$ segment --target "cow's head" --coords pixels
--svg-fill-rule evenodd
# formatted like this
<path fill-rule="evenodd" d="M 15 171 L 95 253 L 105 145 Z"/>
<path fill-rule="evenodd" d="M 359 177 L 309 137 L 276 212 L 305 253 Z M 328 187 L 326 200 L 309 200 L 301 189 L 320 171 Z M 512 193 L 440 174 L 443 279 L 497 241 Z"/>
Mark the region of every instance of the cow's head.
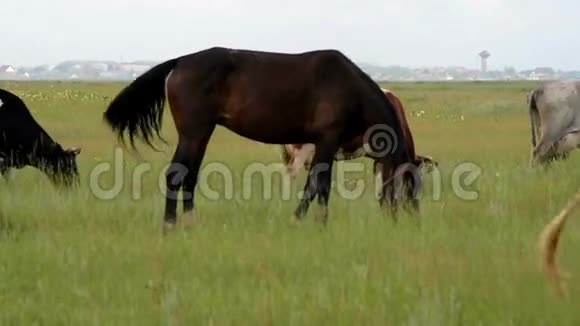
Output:
<path fill-rule="evenodd" d="M 434 171 L 434 169 L 438 167 L 438 162 L 429 156 L 425 156 L 417 155 L 416 163 L 417 167 L 426 169 L 426 172 L 430 173 Z"/>
<path fill-rule="evenodd" d="M 69 187 L 78 184 L 79 178 L 78 170 L 76 160 L 76 156 L 80 153 L 81 149 L 76 147 L 64 149 L 59 144 L 55 144 L 50 151 L 45 157 L 46 162 L 44 168 L 45 171 L 53 182 L 58 185 L 62 185 Z"/>

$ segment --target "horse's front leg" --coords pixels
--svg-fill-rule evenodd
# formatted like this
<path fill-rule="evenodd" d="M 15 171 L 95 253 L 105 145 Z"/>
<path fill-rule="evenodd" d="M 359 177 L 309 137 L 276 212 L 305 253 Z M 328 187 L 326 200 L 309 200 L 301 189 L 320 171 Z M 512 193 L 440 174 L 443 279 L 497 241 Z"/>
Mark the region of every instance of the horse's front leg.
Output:
<path fill-rule="evenodd" d="M 338 138 L 328 136 L 326 140 L 321 142 L 315 146 L 314 157 L 311 164 L 307 181 L 304 188 L 304 195 L 300 203 L 295 212 L 295 218 L 300 219 L 305 215 L 308 210 L 310 204 L 316 195 L 318 195 L 318 202 L 322 210 L 320 218 L 325 225 L 328 217 L 328 203 L 330 194 L 331 186 L 332 166 L 334 161 L 334 157 L 338 148 Z"/>

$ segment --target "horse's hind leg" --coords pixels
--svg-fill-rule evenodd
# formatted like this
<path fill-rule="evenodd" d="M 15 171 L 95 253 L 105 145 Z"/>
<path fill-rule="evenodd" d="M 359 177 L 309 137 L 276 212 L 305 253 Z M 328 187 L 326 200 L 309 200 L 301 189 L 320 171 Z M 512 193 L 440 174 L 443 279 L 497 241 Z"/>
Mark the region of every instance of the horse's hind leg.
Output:
<path fill-rule="evenodd" d="M 164 233 L 174 228 L 177 220 L 177 211 L 176 213 L 178 195 L 183 183 L 183 178 L 185 174 L 185 164 L 187 153 L 183 142 L 180 140 L 175 151 L 170 167 L 166 172 L 166 202 L 164 220 Z"/>
<path fill-rule="evenodd" d="M 165 230 L 173 229 L 177 221 L 177 201 L 180 188 L 183 188 L 183 199 L 184 213 L 189 213 L 193 210 L 194 204 L 194 189 L 196 184 L 199 171 L 205 152 L 208 142 L 215 127 L 212 123 L 211 125 L 196 126 L 193 133 L 189 133 L 187 136 L 181 135 L 172 163 L 166 174 L 167 195 L 166 199 L 165 222 Z M 186 219 L 191 219 L 187 215 Z M 187 220 L 186 223 L 191 222 Z"/>
<path fill-rule="evenodd" d="M 188 141 L 187 146 L 188 156 L 186 162 L 188 172 L 184 179 L 183 186 L 183 200 L 184 220 L 184 224 L 192 224 L 194 217 L 194 191 L 197 183 L 199 172 L 208 143 L 215 128 L 215 125 L 198 126 L 196 137 Z"/>

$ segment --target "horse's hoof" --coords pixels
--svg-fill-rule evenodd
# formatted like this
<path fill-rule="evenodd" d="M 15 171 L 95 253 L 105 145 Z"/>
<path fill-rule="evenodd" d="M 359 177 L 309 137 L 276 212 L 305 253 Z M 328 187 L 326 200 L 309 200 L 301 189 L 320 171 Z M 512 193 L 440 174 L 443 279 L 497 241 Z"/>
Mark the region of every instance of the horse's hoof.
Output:
<path fill-rule="evenodd" d="M 317 216 L 316 218 L 316 222 L 325 227 L 326 227 L 328 220 L 328 216 L 324 216 L 324 215 L 322 216 Z"/>
<path fill-rule="evenodd" d="M 196 214 L 193 212 L 189 212 L 185 214 L 184 214 L 182 218 L 183 220 L 183 228 L 186 229 L 192 228 L 198 221 Z"/>
<path fill-rule="evenodd" d="M 318 211 L 315 216 L 315 221 L 323 225 L 325 225 L 327 224 L 328 216 L 328 208 L 325 206 L 318 206 Z"/>
<path fill-rule="evenodd" d="M 327 218 L 320 217 L 316 219 L 318 223 L 317 223 L 322 230 L 326 229 L 328 223 L 327 222 Z"/>
<path fill-rule="evenodd" d="M 174 223 L 165 222 L 163 226 L 162 232 L 163 230 L 163 235 L 165 235 L 175 230 L 176 226 L 176 224 Z"/>
<path fill-rule="evenodd" d="M 289 221 L 291 226 L 295 226 L 299 225 L 302 220 L 296 215 L 294 213 L 290 218 L 290 220 Z"/>

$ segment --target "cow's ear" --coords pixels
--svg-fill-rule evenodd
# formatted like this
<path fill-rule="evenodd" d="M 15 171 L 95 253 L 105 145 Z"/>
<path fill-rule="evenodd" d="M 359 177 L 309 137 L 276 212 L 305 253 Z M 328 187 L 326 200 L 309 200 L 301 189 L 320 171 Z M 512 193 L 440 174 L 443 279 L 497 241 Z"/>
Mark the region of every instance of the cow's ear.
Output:
<path fill-rule="evenodd" d="M 81 148 L 72 147 L 74 148 L 69 148 L 65 151 L 68 153 L 76 155 L 75 156 L 79 154 L 80 154 L 81 150 Z"/>

